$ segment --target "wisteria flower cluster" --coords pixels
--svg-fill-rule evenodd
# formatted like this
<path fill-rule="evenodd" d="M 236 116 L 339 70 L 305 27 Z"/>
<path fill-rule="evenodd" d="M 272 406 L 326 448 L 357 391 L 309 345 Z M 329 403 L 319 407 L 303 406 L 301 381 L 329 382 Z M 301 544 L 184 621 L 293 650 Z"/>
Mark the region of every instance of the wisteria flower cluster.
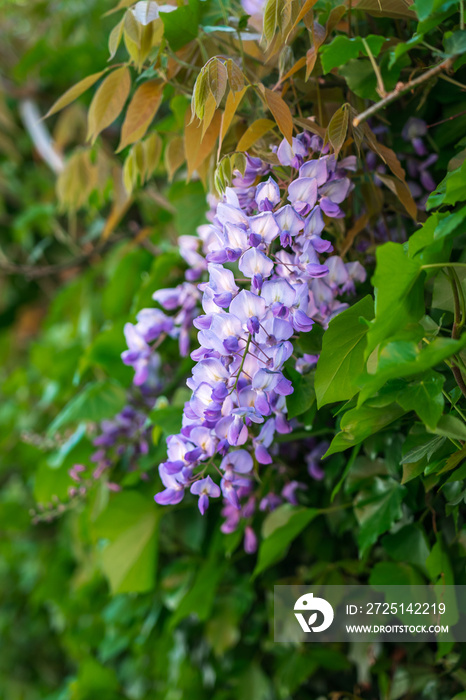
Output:
<path fill-rule="evenodd" d="M 269 166 L 259 159 L 248 157 L 244 175 L 238 174 L 221 201 L 211 200 L 210 223 L 199 227 L 197 235 L 180 237 L 180 250 L 189 267 L 184 283 L 173 289 L 158 290 L 153 297 L 164 309 L 145 309 L 139 313 L 136 325 L 127 324 L 126 333 L 129 347 L 122 359 L 134 367 L 136 384 L 146 379 L 152 341 L 157 345 L 166 334 L 179 339 L 181 355 L 188 353 L 189 331 L 192 325 L 198 330 L 199 347 L 190 354 L 196 363 L 187 384 L 192 394 L 184 409 L 181 433 L 167 438 L 168 459 L 158 467 L 164 489 L 154 497 L 158 504 L 175 504 L 181 502 L 187 488 L 198 497 L 201 514 L 206 511 L 210 498 L 224 497 L 225 532 L 234 529 L 241 514 L 246 517 L 254 510 L 253 475 L 259 465 L 274 465 L 274 436 L 292 431 L 287 415 L 286 399 L 294 389 L 284 372 L 286 363 L 291 361 L 299 372 L 307 372 L 318 358 L 295 351 L 293 343 L 302 333 L 308 333 L 316 322 L 326 327 L 331 319 L 347 306 L 339 297 L 353 291 L 356 282 L 365 280 L 365 271 L 359 262 L 346 263 L 333 253 L 332 243 L 324 237 L 326 222 L 345 216 L 342 207 L 353 187 L 347 172 L 356 170 L 356 158 L 352 156 L 337 162 L 318 137 L 305 133 L 293 138 L 292 146 L 285 141 L 275 151 L 281 166 Z M 274 507 L 284 499 L 294 503 L 299 482 L 285 484 L 281 497 L 270 496 L 260 503 L 262 509 Z M 290 169 L 289 183 L 283 182 L 284 166 Z M 250 531 L 244 548 L 253 550 Z M 199 303 L 203 312 L 195 315 Z M 213 474 L 220 474 L 219 485 Z M 173 317 L 163 312 L 174 310 Z"/>

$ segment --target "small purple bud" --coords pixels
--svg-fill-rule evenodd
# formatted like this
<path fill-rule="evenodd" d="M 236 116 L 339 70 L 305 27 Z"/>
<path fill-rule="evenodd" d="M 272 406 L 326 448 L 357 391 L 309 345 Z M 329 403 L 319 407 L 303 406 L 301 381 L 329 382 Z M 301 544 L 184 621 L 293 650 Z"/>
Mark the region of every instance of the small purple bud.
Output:
<path fill-rule="evenodd" d="M 244 549 L 246 553 L 251 554 L 255 553 L 257 549 L 258 544 L 257 537 L 253 530 L 250 526 L 246 526 L 245 530 L 244 545 Z"/>

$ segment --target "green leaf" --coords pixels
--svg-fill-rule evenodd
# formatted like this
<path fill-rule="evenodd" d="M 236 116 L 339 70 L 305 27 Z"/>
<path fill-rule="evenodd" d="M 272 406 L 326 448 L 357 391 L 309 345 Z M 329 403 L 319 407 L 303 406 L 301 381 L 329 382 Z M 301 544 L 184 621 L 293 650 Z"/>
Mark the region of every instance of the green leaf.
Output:
<path fill-rule="evenodd" d="M 388 530 L 401 516 L 401 503 L 406 492 L 406 488 L 392 479 L 383 479 L 375 477 L 369 489 L 359 493 L 355 503 L 356 509 L 355 513 L 360 525 L 358 540 L 361 556 L 363 556 L 376 541 L 379 536 Z"/>
<path fill-rule="evenodd" d="M 439 274 L 435 276 L 432 300 L 432 308 L 447 311 L 454 312 L 454 302 L 452 286 L 449 278 L 443 274 Z M 462 268 L 457 268 L 456 272 L 460 282 L 463 293 L 466 295 L 466 269 Z"/>
<path fill-rule="evenodd" d="M 380 586 L 395 585 L 402 586 L 425 585 L 425 579 L 408 563 L 377 562 L 374 566 L 370 573 L 369 582 L 371 586 Z M 411 560 L 408 555 L 408 560 Z"/>
<path fill-rule="evenodd" d="M 198 571 L 192 586 L 185 596 L 184 596 L 169 622 L 170 629 L 174 629 L 180 621 L 189 616 L 194 614 L 200 621 L 206 621 L 210 616 L 215 599 L 215 595 L 221 578 L 225 569 L 225 564 L 218 561 L 218 557 L 211 553 L 210 557 L 202 564 Z"/>
<path fill-rule="evenodd" d="M 306 412 L 312 406 L 316 399 L 314 387 L 314 374 L 312 373 L 306 375 L 302 375 L 292 368 L 288 368 L 286 372 L 293 385 L 294 392 L 286 398 L 288 418 L 293 418 Z"/>
<path fill-rule="evenodd" d="M 65 406 L 52 423 L 47 431 L 50 436 L 64 426 L 68 424 L 85 420 L 93 422 L 98 422 L 105 418 L 112 417 L 122 409 L 126 402 L 126 391 L 116 382 L 112 380 L 89 383 L 83 390 L 71 399 L 69 403 Z"/>
<path fill-rule="evenodd" d="M 168 12 L 161 12 L 160 15 L 164 25 L 164 36 L 173 51 L 177 51 L 197 37 L 200 18 L 200 5 L 199 0 L 189 0 L 188 4 L 177 7 L 174 11 Z"/>
<path fill-rule="evenodd" d="M 365 405 L 351 409 L 343 415 L 340 425 L 341 430 L 333 439 L 327 452 L 325 453 L 324 458 L 332 454 L 343 451 L 361 442 L 371 435 L 381 430 L 404 414 L 404 410 L 398 404 L 394 403 L 380 407 L 370 405 L 366 403 Z"/>
<path fill-rule="evenodd" d="M 430 552 L 428 540 L 423 528 L 417 524 L 409 524 L 404 526 L 395 533 L 386 535 L 382 540 L 382 546 L 390 557 L 395 560 L 402 562 L 410 562 L 422 568 L 425 568 L 425 564 Z"/>
<path fill-rule="evenodd" d="M 442 585 L 454 585 L 454 575 L 449 556 L 443 543 L 440 534 L 431 551 L 429 556 L 426 561 L 426 565 L 430 578 L 434 583 L 439 578 Z"/>
<path fill-rule="evenodd" d="M 153 425 L 162 428 L 165 433 L 169 435 L 177 434 L 180 431 L 183 411 L 183 407 L 177 406 L 168 406 L 164 408 L 156 408 L 150 412 L 149 417 Z"/>
<path fill-rule="evenodd" d="M 315 390 L 319 408 L 329 403 L 351 399 L 358 392 L 358 386 L 355 382 L 356 377 L 361 373 L 364 367 L 364 351 L 366 343 L 367 325 L 359 320 L 361 316 L 365 319 L 372 320 L 374 313 L 374 306 L 372 298 L 368 295 L 333 319 L 323 337 L 322 350 L 317 365 L 315 380 Z"/>
<path fill-rule="evenodd" d="M 112 496 L 107 507 L 97 518 L 93 527 L 95 537 L 110 540 L 101 555 L 103 571 L 109 582 L 112 594 L 127 592 L 143 592 L 151 590 L 154 586 L 157 549 L 156 529 L 164 509 L 158 509 L 153 502 L 134 491 L 124 491 Z"/>
<path fill-rule="evenodd" d="M 464 183 L 466 180 L 466 159 L 461 166 L 453 171 L 448 173 L 438 186 L 435 191 L 430 194 L 425 207 L 428 211 L 443 205 L 453 205 L 459 202 L 466 200 L 466 190 Z"/>
<path fill-rule="evenodd" d="M 449 457 L 445 465 L 439 473 L 443 473 L 449 471 L 453 469 L 463 462 L 466 458 L 466 446 L 461 449 L 455 452 Z M 466 474 L 463 474 L 465 467 L 463 466 L 461 470 L 459 469 L 452 474 L 446 482 L 450 482 L 460 478 L 462 479 L 466 477 Z"/>
<path fill-rule="evenodd" d="M 461 350 L 466 344 L 466 332 L 458 341 L 450 338 L 438 337 L 431 341 L 429 345 L 420 348 L 418 343 L 411 341 L 397 341 L 386 344 L 379 352 L 370 367 L 371 372 L 360 379 L 361 392 L 359 398 L 359 404 L 361 404 L 376 393 L 385 383 L 391 379 L 416 376 L 434 367 Z"/>
<path fill-rule="evenodd" d="M 306 333 L 300 333 L 298 343 L 300 350 L 304 353 L 314 355 L 319 354 L 322 349 L 322 341 L 324 333 L 324 329 L 319 323 L 315 323 L 310 331 Z"/>
<path fill-rule="evenodd" d="M 414 410 L 422 421 L 431 429 L 435 428 L 443 412 L 444 404 L 444 398 L 442 392 L 443 385 L 445 380 L 444 376 L 435 372 L 429 372 L 418 381 L 410 384 L 406 388 L 401 391 L 397 401 L 406 411 Z"/>
<path fill-rule="evenodd" d="M 463 223 L 466 218 L 466 206 L 451 214 L 443 213 L 436 213 L 429 217 L 420 230 L 416 231 L 409 239 L 409 254 L 412 258 L 421 251 L 440 241 L 447 240 L 451 237 L 459 233 L 458 229 Z"/>
<path fill-rule="evenodd" d="M 405 484 L 419 476 L 425 471 L 425 463 L 422 461 L 419 462 L 403 464 L 403 469 L 401 483 Z"/>
<path fill-rule="evenodd" d="M 372 280 L 376 294 L 375 317 L 370 326 L 367 339 L 366 358 L 377 345 L 387 338 L 394 339 L 397 333 L 409 323 L 417 322 L 425 313 L 423 280 L 425 275 L 420 268 L 420 264 L 407 256 L 402 245 L 390 242 L 378 248 L 376 254 L 377 263 L 375 273 Z"/>
<path fill-rule="evenodd" d="M 425 457 L 429 460 L 438 449 L 444 444 L 445 440 L 443 437 L 436 437 L 423 444 L 413 448 L 403 455 L 402 460 L 402 464 L 411 463 L 416 463 Z"/>
<path fill-rule="evenodd" d="M 258 556 L 258 561 L 253 573 L 253 579 L 261 573 L 268 568 L 282 559 L 293 541 L 320 512 L 318 509 L 310 508 L 300 508 L 294 507 L 292 511 L 290 510 L 286 523 L 275 529 L 261 543 Z"/>
<path fill-rule="evenodd" d="M 438 10 L 441 8 L 444 3 L 444 0 L 416 0 L 416 3 L 411 7 L 416 13 L 420 21 L 425 21 Z"/>
<path fill-rule="evenodd" d="M 466 52 L 466 30 L 460 30 L 445 35 L 444 39 L 444 43 L 445 51 L 448 55 L 453 56 L 462 54 Z"/>
<path fill-rule="evenodd" d="M 346 65 L 352 59 L 356 59 L 361 54 L 368 56 L 367 52 L 361 37 L 348 38 L 347 36 L 341 35 L 335 38 L 330 44 L 323 45 L 320 49 L 320 55 L 324 73 L 328 73 L 333 69 L 337 67 Z M 373 56 L 378 56 L 382 46 L 386 40 L 384 36 L 370 35 L 365 38 Z"/>
<path fill-rule="evenodd" d="M 441 417 L 434 431 L 434 433 L 442 436 L 459 440 L 466 440 L 466 424 L 461 420 L 452 414 L 448 414 Z"/>

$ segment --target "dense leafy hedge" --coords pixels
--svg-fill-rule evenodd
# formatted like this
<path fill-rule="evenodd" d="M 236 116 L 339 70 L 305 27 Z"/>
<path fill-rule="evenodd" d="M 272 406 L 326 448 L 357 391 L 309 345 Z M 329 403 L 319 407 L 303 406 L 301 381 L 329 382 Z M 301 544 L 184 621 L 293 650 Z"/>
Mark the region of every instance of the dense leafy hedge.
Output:
<path fill-rule="evenodd" d="M 273 644 L 273 586 L 278 583 L 465 583 L 465 305 L 466 131 L 464 7 L 461 1 L 360 0 L 340 3 L 323 0 L 243 0 L 242 4 L 199 0 L 170 5 L 82 0 L 63 4 L 38 0 L 3 3 L 0 162 L 1 312 L 0 553 L 0 694 L 9 700 L 178 699 L 424 698 L 446 700 L 465 697 L 464 644 Z"/>

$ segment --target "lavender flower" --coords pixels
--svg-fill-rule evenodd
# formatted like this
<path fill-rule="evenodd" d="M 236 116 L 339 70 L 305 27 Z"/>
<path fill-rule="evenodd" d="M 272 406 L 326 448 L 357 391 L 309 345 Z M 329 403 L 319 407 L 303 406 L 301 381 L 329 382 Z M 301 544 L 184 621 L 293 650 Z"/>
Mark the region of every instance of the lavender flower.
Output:
<path fill-rule="evenodd" d="M 263 464 L 274 470 L 279 451 L 274 436 L 292 431 L 287 415 L 286 397 L 293 393 L 293 385 L 283 372 L 293 353 L 293 339 L 297 334 L 309 332 L 315 321 L 326 327 L 330 319 L 346 307 L 339 297 L 354 290 L 354 283 L 366 278 L 360 263 L 345 263 L 337 256 L 320 259 L 333 251 L 332 243 L 324 237 L 327 220 L 344 216 L 341 207 L 353 189 L 347 173 L 356 169 L 356 161 L 352 156 L 339 163 L 318 138 L 305 133 L 294 137 L 291 145 L 284 140 L 276 150 L 280 165 L 300 170 L 284 190 L 278 183 L 272 167 L 248 155 L 245 174 L 235 173 L 232 187 L 227 189 L 221 202 L 210 197 L 209 223 L 198 228 L 197 236 L 182 236 L 179 249 L 189 267 L 185 282 L 175 288 L 158 290 L 153 296 L 162 309 L 142 310 L 134 327 L 128 323 L 127 336 L 129 347 L 122 359 L 135 367 L 135 383 L 144 378 L 154 342 L 159 343 L 166 335 L 179 339 L 181 354 L 187 353 L 191 326 L 197 328 L 198 347 L 190 353 L 196 364 L 187 383 L 192 395 L 185 404 L 181 432 L 167 439 L 167 461 L 158 466 L 163 488 L 154 498 L 161 505 L 180 503 L 187 488 L 199 498 L 199 510 L 204 514 L 211 498 L 223 497 L 225 522 L 221 530 L 228 534 L 246 520 L 244 547 L 249 553 L 257 549 L 257 538 L 249 522 L 259 501 L 261 509 L 272 509 L 284 501 L 297 504 L 298 492 L 307 486 L 279 470 L 280 490 L 257 499 L 254 469 Z M 300 372 L 309 371 L 317 358 L 304 354 L 293 361 Z M 217 485 L 209 465 L 218 457 L 221 480 Z"/>

